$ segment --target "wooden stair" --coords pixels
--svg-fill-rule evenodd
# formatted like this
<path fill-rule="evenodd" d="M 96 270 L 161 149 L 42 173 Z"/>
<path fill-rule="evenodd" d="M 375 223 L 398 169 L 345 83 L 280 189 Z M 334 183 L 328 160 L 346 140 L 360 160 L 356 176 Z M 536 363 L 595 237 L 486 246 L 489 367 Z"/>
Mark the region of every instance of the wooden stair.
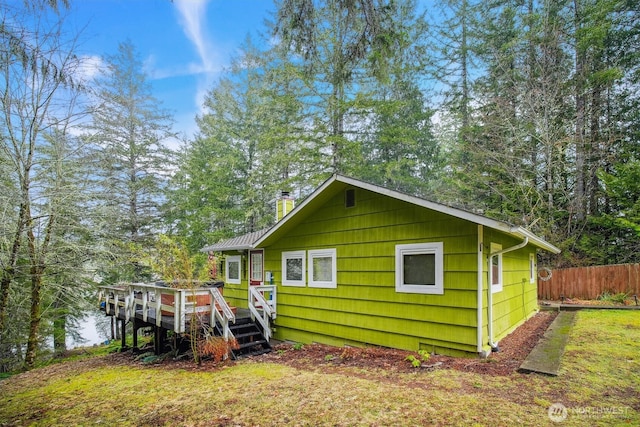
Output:
<path fill-rule="evenodd" d="M 263 354 L 270 352 L 272 348 L 270 344 L 264 336 L 259 326 L 250 318 L 238 318 L 235 324 L 231 324 L 229 328 L 235 337 L 240 348 L 231 350 L 233 359 L 237 359 L 249 356 L 253 356 Z M 221 329 L 216 324 L 216 333 L 220 333 Z"/>

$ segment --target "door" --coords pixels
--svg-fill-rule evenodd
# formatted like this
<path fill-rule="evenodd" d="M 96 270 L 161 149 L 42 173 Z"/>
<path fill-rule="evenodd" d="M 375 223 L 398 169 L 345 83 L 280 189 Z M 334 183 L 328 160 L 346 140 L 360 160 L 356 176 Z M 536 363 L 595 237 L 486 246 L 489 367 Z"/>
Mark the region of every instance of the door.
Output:
<path fill-rule="evenodd" d="M 261 249 L 257 250 L 251 250 L 249 253 L 249 284 L 253 286 L 262 285 L 264 281 L 264 271 L 263 269 L 264 251 Z"/>

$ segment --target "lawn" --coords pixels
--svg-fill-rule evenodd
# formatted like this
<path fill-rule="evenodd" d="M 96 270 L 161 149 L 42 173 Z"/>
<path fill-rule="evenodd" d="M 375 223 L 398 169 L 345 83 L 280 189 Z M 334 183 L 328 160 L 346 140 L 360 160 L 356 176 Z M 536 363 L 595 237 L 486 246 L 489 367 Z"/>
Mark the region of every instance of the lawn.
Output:
<path fill-rule="evenodd" d="M 191 426 L 356 425 L 480 425 L 495 426 L 520 425 L 640 425 L 640 311 L 579 311 L 569 340 L 559 377 L 550 377 L 513 372 L 508 375 L 493 375 L 454 369 L 416 369 L 410 372 L 389 368 L 364 368 L 313 362 L 295 365 L 277 362 L 277 358 L 255 358 L 214 368 L 186 363 L 167 365 L 144 365 L 133 361 L 129 355 L 111 355 L 70 361 L 45 367 L 0 381 L 0 426 L 51 425 Z M 556 423 L 549 416 L 549 407 L 556 403 L 552 418 L 563 421 Z"/>

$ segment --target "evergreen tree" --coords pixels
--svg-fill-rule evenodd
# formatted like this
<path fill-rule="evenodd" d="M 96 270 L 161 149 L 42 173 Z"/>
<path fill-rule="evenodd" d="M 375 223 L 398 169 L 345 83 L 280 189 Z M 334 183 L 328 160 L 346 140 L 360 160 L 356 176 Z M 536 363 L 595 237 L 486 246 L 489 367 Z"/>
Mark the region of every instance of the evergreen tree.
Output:
<path fill-rule="evenodd" d="M 393 53 L 392 47 L 395 36 L 391 15 L 392 7 L 385 2 L 376 0 L 342 1 L 284 0 L 276 4 L 278 21 L 273 32 L 282 39 L 282 43 L 296 54 L 301 55 L 307 78 L 306 82 L 313 94 L 314 116 L 313 127 L 318 137 L 318 149 L 326 156 L 323 160 L 323 167 L 330 172 L 350 173 L 353 165 L 359 164 L 360 142 L 357 136 L 359 125 L 359 114 L 353 106 L 364 69 L 371 69 L 378 78 L 385 78 L 387 70 L 387 60 Z"/>
<path fill-rule="evenodd" d="M 80 87 L 74 77 L 80 61 L 74 53 L 75 39 L 68 39 L 62 28 L 63 20 L 56 14 L 47 10 L 48 5 L 55 6 L 55 2 L 42 2 L 20 8 L 2 8 L 3 30 L 0 34 L 5 47 L 1 49 L 0 66 L 3 74 L 0 102 L 0 119 L 3 131 L 2 166 L 9 174 L 3 179 L 8 181 L 1 211 L 12 215 L 5 226 L 10 233 L 2 238 L 2 278 L 0 286 L 0 368 L 14 367 L 21 357 L 26 368 L 33 368 L 43 337 L 43 330 L 51 318 L 45 315 L 45 306 L 50 289 L 50 275 L 56 270 L 60 248 L 55 245 L 56 238 L 69 231 L 69 221 L 80 212 L 70 201 L 76 193 L 77 188 L 66 181 L 70 163 L 68 128 L 78 111 L 75 104 Z M 20 318 L 8 318 L 8 310 Z M 7 28 L 20 28 L 16 31 L 7 31 Z"/>
<path fill-rule="evenodd" d="M 359 93 L 360 99 L 357 104 L 361 110 L 367 110 L 371 113 L 364 117 L 362 126 L 363 142 L 363 161 L 355 173 L 366 180 L 413 194 L 428 194 L 434 196 L 433 186 L 439 177 L 440 159 L 438 145 L 432 131 L 432 120 L 433 110 L 428 107 L 424 91 L 420 86 L 426 73 L 424 56 L 426 47 L 427 26 L 422 16 L 415 16 L 416 4 L 412 1 L 395 3 L 393 11 L 394 33 L 398 36 L 394 38 L 393 55 L 387 58 L 387 79 L 373 79 L 369 85 L 373 87 L 367 92 Z"/>
<path fill-rule="evenodd" d="M 95 104 L 87 138 L 95 147 L 92 157 L 96 180 L 95 184 L 101 193 L 96 204 L 96 211 L 99 218 L 95 225 L 99 230 L 105 244 L 112 251 L 113 261 L 110 280 L 129 280 L 140 279 L 144 273 L 141 265 L 136 261 L 135 248 L 151 242 L 153 235 L 159 231 L 164 190 L 174 162 L 173 154 L 167 147 L 166 143 L 173 135 L 171 131 L 172 120 L 168 113 L 159 107 L 160 103 L 153 95 L 138 54 L 131 42 L 127 41 L 119 44 L 117 54 L 105 57 L 106 71 L 95 83 Z"/>

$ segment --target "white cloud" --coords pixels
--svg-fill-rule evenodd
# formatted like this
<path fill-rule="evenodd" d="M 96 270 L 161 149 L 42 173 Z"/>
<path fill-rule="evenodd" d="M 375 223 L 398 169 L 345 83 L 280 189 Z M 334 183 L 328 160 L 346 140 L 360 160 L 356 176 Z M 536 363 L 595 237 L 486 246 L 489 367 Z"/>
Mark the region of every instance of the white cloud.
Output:
<path fill-rule="evenodd" d="M 82 82 L 87 83 L 91 82 L 96 77 L 103 72 L 105 66 L 103 61 L 101 57 L 96 55 L 85 55 L 80 58 L 79 64 L 77 70 L 77 76 Z"/>
<path fill-rule="evenodd" d="M 217 59 L 215 51 L 210 44 L 206 34 L 203 29 L 205 28 L 206 10 L 207 4 L 210 0 L 175 0 L 175 4 L 180 14 L 180 24 L 187 38 L 191 41 L 199 55 L 204 70 L 210 72 L 215 71 Z"/>
<path fill-rule="evenodd" d="M 175 73 L 196 74 L 204 76 L 199 80 L 194 101 L 201 115 L 204 101 L 204 96 L 209 89 L 216 73 L 220 72 L 223 67 L 221 59 L 221 55 L 209 39 L 204 29 L 207 27 L 206 22 L 206 10 L 209 0 L 173 0 L 179 13 L 179 22 L 187 38 L 190 40 L 198 54 L 200 60 L 200 64 L 192 63 L 186 65 L 186 67 L 179 70 L 166 70 L 167 73 Z"/>

